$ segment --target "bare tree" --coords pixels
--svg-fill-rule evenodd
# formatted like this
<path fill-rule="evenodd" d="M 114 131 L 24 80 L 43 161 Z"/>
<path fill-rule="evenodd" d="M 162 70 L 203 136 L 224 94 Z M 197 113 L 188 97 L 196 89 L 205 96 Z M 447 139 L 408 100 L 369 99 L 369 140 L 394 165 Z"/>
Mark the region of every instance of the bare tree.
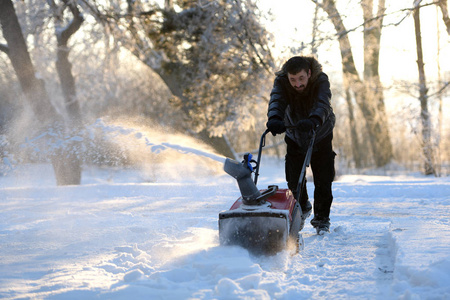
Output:
<path fill-rule="evenodd" d="M 420 15 L 420 9 L 419 5 L 421 1 L 414 1 L 415 9 L 413 13 L 417 53 L 417 60 L 419 76 L 419 99 L 421 108 L 421 112 L 420 116 L 422 125 L 422 148 L 424 160 L 424 173 L 427 175 L 436 174 L 433 164 L 433 146 L 431 140 L 432 130 L 430 114 L 428 110 L 428 90 L 426 82 L 422 46 Z"/>
<path fill-rule="evenodd" d="M 435 171 L 439 177 L 441 173 L 441 141 L 443 130 L 443 120 L 444 116 L 443 111 L 443 97 L 442 93 L 437 94 L 439 105 L 438 114 L 437 137 L 438 135 L 436 146 L 436 162 Z M 441 35 L 439 22 L 438 18 L 436 23 L 437 37 L 437 51 L 436 55 L 437 69 L 437 76 L 438 82 L 437 86 L 439 91 L 442 87 L 441 66 L 441 48 L 440 35 Z M 438 9 L 440 8 L 436 7 L 436 15 L 438 15 Z"/>
<path fill-rule="evenodd" d="M 67 128 L 75 132 L 82 122 L 79 103 L 76 94 L 75 79 L 72 73 L 72 65 L 69 60 L 69 53 L 70 49 L 68 42 L 70 38 L 80 27 L 84 20 L 75 2 L 74 1 L 64 0 L 59 7 L 54 0 L 47 0 L 52 12 L 55 25 L 55 33 L 57 41 L 57 52 L 56 69 L 58 73 L 63 94 L 65 101 L 65 106 L 67 114 Z M 59 149 L 58 154 L 53 157 L 53 164 L 56 174 L 65 174 L 62 176 L 57 176 L 58 183 L 62 185 L 71 184 L 81 184 L 81 161 L 75 151 L 67 151 L 67 149 Z M 64 12 L 68 9 L 74 19 L 68 20 L 68 25 L 64 27 Z M 76 141 L 66 147 L 76 148 Z M 66 159 L 59 158 L 65 153 Z M 69 172 L 64 170 L 72 170 Z"/>
<path fill-rule="evenodd" d="M 368 0 L 360 1 L 363 9 L 364 24 L 364 80 L 360 78 L 355 65 L 351 44 L 348 36 L 348 32 L 334 0 L 324 0 L 320 2 L 317 0 L 311 0 L 325 11 L 333 24 L 336 30 L 341 52 L 344 80 L 346 87 L 352 90 L 356 101 L 365 119 L 369 142 L 376 166 L 385 166 L 392 158 L 393 154 L 383 96 L 383 91 L 378 72 L 380 43 L 383 17 L 373 17 L 373 0 Z M 384 1 L 379 1 L 378 6 L 377 15 L 382 16 L 384 12 Z M 356 136 L 353 132 L 352 136 Z"/>

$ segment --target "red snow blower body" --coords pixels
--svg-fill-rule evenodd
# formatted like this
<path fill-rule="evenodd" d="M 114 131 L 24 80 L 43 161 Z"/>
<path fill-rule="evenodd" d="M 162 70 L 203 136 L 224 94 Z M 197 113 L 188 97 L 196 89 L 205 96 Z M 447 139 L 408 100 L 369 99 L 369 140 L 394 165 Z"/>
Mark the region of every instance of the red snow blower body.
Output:
<path fill-rule="evenodd" d="M 262 254 L 271 255 L 287 248 L 291 248 L 297 251 L 303 248 L 303 240 L 300 233 L 309 214 L 304 214 L 297 200 L 289 189 L 279 189 L 274 184 L 265 189 L 259 190 L 256 186 L 257 182 L 262 149 L 264 147 L 267 131 L 262 135 L 257 161 L 252 160 L 251 154 L 246 154 L 241 163 L 231 159 L 225 160 L 224 170 L 237 180 L 241 195 L 234 203 L 230 209 L 219 214 L 219 239 L 221 245 L 240 245 L 255 254 Z M 300 176 L 297 195 L 301 193 L 304 183 L 306 169 L 309 165 L 315 134 L 313 133 L 307 155 Z M 253 172 L 255 173 L 254 180 L 250 177 Z M 257 164 L 254 168 L 252 164 Z"/>

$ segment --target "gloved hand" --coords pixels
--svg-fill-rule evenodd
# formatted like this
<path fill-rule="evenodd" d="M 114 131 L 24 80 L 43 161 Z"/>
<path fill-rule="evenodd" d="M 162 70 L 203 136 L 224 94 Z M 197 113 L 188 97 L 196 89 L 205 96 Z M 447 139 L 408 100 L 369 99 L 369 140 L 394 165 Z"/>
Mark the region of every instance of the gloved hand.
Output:
<path fill-rule="evenodd" d="M 299 121 L 296 126 L 300 131 L 305 132 L 309 132 L 316 128 L 320 125 L 320 121 L 316 118 L 314 117 L 312 117 L 307 119 L 301 120 Z"/>
<path fill-rule="evenodd" d="M 270 119 L 269 120 L 266 125 L 268 129 L 272 134 L 274 137 L 276 134 L 280 134 L 285 132 L 286 131 L 286 127 L 285 126 L 284 121 L 278 118 L 275 117 Z"/>

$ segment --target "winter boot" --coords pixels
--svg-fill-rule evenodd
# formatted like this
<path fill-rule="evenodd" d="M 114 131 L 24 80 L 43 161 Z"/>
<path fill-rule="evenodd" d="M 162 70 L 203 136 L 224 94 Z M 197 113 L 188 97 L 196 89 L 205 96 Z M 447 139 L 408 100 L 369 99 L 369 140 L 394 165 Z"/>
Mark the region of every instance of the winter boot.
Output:
<path fill-rule="evenodd" d="M 311 224 L 316 230 L 318 235 L 322 235 L 327 232 L 330 232 L 330 220 L 328 217 L 324 217 L 316 216 L 311 220 Z"/>

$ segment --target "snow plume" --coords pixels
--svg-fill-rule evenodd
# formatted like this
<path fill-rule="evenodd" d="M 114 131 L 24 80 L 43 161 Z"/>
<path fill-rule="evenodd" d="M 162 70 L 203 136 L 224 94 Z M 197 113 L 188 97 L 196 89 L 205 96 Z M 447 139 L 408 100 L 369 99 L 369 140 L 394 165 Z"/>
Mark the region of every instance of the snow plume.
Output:
<path fill-rule="evenodd" d="M 153 125 L 141 125 L 145 122 L 125 120 L 110 120 L 106 119 L 99 119 L 92 123 L 70 132 L 57 128 L 52 127 L 29 138 L 25 138 L 20 148 L 21 157 L 26 157 L 22 162 L 48 162 L 50 157 L 59 149 L 65 149 L 77 155 L 85 166 L 90 165 L 98 165 L 123 169 L 140 169 L 141 179 L 146 182 L 176 181 L 186 178 L 194 179 L 200 176 L 208 176 L 221 172 L 225 157 L 215 154 L 211 148 L 191 137 L 182 134 L 170 133 L 174 130 L 169 130 Z M 9 165 L 3 168 L 7 170 L 14 168 Z"/>
<path fill-rule="evenodd" d="M 103 138 L 113 142 L 115 146 L 120 148 L 120 154 L 127 159 L 130 164 L 139 167 L 143 175 L 147 180 L 153 182 L 161 179 L 176 180 L 201 176 L 208 176 L 221 170 L 225 157 L 215 154 L 211 148 L 193 138 L 180 134 L 175 134 L 169 133 L 165 130 L 156 126 L 148 127 L 141 125 L 137 125 L 132 122 L 126 121 L 116 121 L 112 122 L 100 119 L 92 127 L 101 132 Z"/>

